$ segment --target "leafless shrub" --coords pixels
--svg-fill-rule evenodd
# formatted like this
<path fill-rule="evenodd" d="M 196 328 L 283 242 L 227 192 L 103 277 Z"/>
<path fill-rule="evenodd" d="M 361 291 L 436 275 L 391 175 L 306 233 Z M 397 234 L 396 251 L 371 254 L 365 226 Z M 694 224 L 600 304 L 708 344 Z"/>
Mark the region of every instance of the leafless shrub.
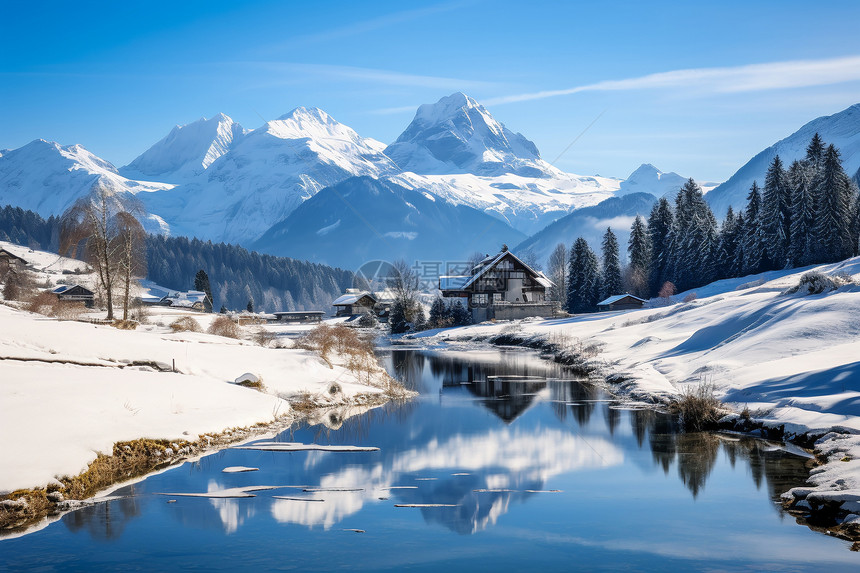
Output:
<path fill-rule="evenodd" d="M 678 416 L 682 426 L 687 431 L 702 431 L 714 427 L 721 416 L 722 404 L 714 395 L 715 388 L 713 384 L 709 382 L 702 383 L 685 387 L 681 394 L 670 406 L 670 412 Z"/>
<path fill-rule="evenodd" d="M 193 317 L 185 316 L 177 319 L 169 325 L 173 332 L 202 332 L 202 327 Z"/>
<path fill-rule="evenodd" d="M 662 286 L 658 294 L 658 297 L 664 299 L 667 304 L 670 302 L 671 297 L 675 295 L 677 291 L 676 286 L 671 281 L 666 281 Z"/>
<path fill-rule="evenodd" d="M 217 316 L 207 330 L 207 333 L 219 336 L 237 339 L 240 337 L 240 328 L 233 320 L 226 316 Z"/>
<path fill-rule="evenodd" d="M 698 299 L 697 294 L 698 293 L 693 292 L 688 294 L 682 299 L 683 304 L 684 303 L 690 303 Z"/>
<path fill-rule="evenodd" d="M 270 347 L 275 342 L 277 338 L 275 334 L 270 331 L 263 328 L 259 328 L 252 333 L 252 340 L 257 344 L 264 347 Z"/>

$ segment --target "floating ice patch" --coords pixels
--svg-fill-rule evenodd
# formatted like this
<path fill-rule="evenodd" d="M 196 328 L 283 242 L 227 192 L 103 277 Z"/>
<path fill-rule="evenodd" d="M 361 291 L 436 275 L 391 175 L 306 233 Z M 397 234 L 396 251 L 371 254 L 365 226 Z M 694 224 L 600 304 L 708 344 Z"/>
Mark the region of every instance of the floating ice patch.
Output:
<path fill-rule="evenodd" d="M 191 497 L 214 498 L 248 498 L 257 496 L 249 492 L 278 489 L 284 486 L 249 486 L 245 487 L 230 488 L 199 493 L 191 492 L 156 493 L 156 495 L 161 495 L 173 497 Z"/>
<path fill-rule="evenodd" d="M 233 449 L 238 449 L 268 451 L 282 451 L 286 452 L 299 451 L 316 451 L 339 452 L 358 452 L 379 451 L 378 447 L 357 446 L 347 445 L 331 445 L 309 444 L 286 442 L 260 442 L 252 444 L 233 447 Z"/>
<path fill-rule="evenodd" d="M 384 490 L 407 489 L 417 489 L 417 486 L 390 486 L 386 487 L 381 487 L 377 489 Z"/>
<path fill-rule="evenodd" d="M 259 468 L 248 467 L 244 466 L 231 466 L 223 469 L 221 473 L 239 473 L 246 472 L 259 471 Z"/>
<path fill-rule="evenodd" d="M 446 507 L 459 507 L 459 504 L 438 504 L 428 503 L 426 504 L 395 504 L 394 507 L 403 508 L 423 508 Z"/>
<path fill-rule="evenodd" d="M 348 488 L 326 487 L 311 487 L 302 490 L 305 492 L 358 492 L 365 490 L 362 488 Z"/>
<path fill-rule="evenodd" d="M 302 497 L 275 496 L 272 496 L 273 499 L 285 500 L 289 501 L 310 502 L 323 502 L 326 500 L 321 499 Z"/>

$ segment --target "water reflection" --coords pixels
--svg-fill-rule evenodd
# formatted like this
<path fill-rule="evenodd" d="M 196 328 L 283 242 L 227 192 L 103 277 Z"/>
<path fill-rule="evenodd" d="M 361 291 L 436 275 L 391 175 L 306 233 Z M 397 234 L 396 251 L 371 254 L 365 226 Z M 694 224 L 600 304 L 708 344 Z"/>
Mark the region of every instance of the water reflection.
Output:
<path fill-rule="evenodd" d="M 309 452 L 284 453 L 243 450 L 227 450 L 137 484 L 132 497 L 70 514 L 62 520 L 71 531 L 87 530 L 95 538 L 117 537 L 146 501 L 183 525 L 207 529 L 215 524 L 226 534 L 233 534 L 250 523 L 265 520 L 327 530 L 358 520 L 361 526 L 391 512 L 419 512 L 424 521 L 466 536 L 491 529 L 510 511 L 552 496 L 571 504 L 570 498 L 546 490 L 581 487 L 577 475 L 618 475 L 624 465 L 640 474 L 657 473 L 674 478 L 696 500 L 707 488 L 709 476 L 724 457 L 727 465 L 745 464 L 757 487 L 764 485 L 771 499 L 807 478 L 804 461 L 760 441 L 732 436 L 679 433 L 671 418 L 648 409 L 624 409 L 591 384 L 566 379 L 567 373 L 559 366 L 525 353 L 489 353 L 466 360 L 457 355 L 394 351 L 384 360 L 392 373 L 424 395 L 417 400 L 376 409 L 346 408 L 332 411 L 280 434 L 276 440 L 379 446 L 381 451 L 353 453 Z M 180 499 L 173 505 L 147 495 L 160 491 L 211 491 L 250 485 L 307 486 L 361 491 L 303 491 L 301 487 L 255 492 L 257 497 L 245 499 Z M 221 474 L 226 465 L 244 465 L 262 468 L 250 474 Z M 424 507 L 420 509 L 392 509 L 393 504 L 451 504 L 456 507 Z M 626 485 L 635 492 L 637 483 Z"/>

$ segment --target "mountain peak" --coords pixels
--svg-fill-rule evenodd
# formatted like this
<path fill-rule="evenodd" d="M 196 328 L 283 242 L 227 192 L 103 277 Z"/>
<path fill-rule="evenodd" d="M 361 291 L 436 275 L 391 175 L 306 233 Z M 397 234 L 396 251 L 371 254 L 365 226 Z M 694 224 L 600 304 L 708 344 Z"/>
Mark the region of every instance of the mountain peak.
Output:
<path fill-rule="evenodd" d="M 621 183 L 617 196 L 622 196 L 633 193 L 646 192 L 658 197 L 674 195 L 686 181 L 685 177 L 673 172 L 663 172 L 650 163 L 644 163 L 631 173 L 629 177 Z"/>
<path fill-rule="evenodd" d="M 542 161 L 535 145 L 519 133 L 512 132 L 494 118 L 484 106 L 462 92 L 456 92 L 433 103 L 420 105 L 412 122 L 396 141 L 387 148 L 386 152 L 402 169 L 419 173 L 470 173 L 489 176 L 511 173 L 531 177 L 546 177 L 554 175 L 554 169 Z"/>
<path fill-rule="evenodd" d="M 190 178 L 204 171 L 216 160 L 230 150 L 235 143 L 245 135 L 246 130 L 224 113 L 219 113 L 208 119 L 204 117 L 185 125 L 177 125 L 163 138 L 120 170 L 125 176 L 135 179 L 157 178 L 164 181 L 177 182 Z"/>

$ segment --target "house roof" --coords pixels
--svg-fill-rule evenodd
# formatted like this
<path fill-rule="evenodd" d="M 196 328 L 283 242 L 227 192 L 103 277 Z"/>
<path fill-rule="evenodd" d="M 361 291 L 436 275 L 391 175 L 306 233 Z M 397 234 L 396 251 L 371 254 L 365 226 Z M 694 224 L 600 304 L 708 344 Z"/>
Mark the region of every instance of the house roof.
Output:
<path fill-rule="evenodd" d="M 631 298 L 635 300 L 639 301 L 643 303 L 647 302 L 646 300 L 635 296 L 630 294 L 623 294 L 619 295 L 615 295 L 611 296 L 604 300 L 598 303 L 597 306 L 607 306 L 626 298 Z"/>
<path fill-rule="evenodd" d="M 88 293 L 92 294 L 91 290 L 78 284 L 63 284 L 56 287 L 50 291 L 54 294 L 61 294 L 76 288 L 79 288 Z"/>
<path fill-rule="evenodd" d="M 204 303 L 208 297 L 204 291 L 190 291 L 184 292 L 172 291 L 161 300 L 170 302 L 170 306 L 177 307 L 191 307 L 197 303 Z"/>
<path fill-rule="evenodd" d="M 477 266 L 481 266 L 480 270 L 472 276 L 444 276 L 440 277 L 440 290 L 459 290 L 467 288 L 502 260 L 505 256 L 510 255 L 526 269 L 533 274 L 536 282 L 542 286 L 549 288 L 555 284 L 540 271 L 536 271 L 524 262 L 511 251 L 505 250 L 492 257 L 487 257 Z"/>
<path fill-rule="evenodd" d="M 18 256 L 3 248 L 0 248 L 0 254 L 4 255 L 9 258 L 17 260 L 24 264 L 28 264 L 26 260 L 19 256 Z"/>
<path fill-rule="evenodd" d="M 334 300 L 332 304 L 334 306 L 343 306 L 350 305 L 354 304 L 364 297 L 370 297 L 376 303 L 376 299 L 371 293 L 364 291 L 366 292 L 352 293 L 345 294 Z"/>

